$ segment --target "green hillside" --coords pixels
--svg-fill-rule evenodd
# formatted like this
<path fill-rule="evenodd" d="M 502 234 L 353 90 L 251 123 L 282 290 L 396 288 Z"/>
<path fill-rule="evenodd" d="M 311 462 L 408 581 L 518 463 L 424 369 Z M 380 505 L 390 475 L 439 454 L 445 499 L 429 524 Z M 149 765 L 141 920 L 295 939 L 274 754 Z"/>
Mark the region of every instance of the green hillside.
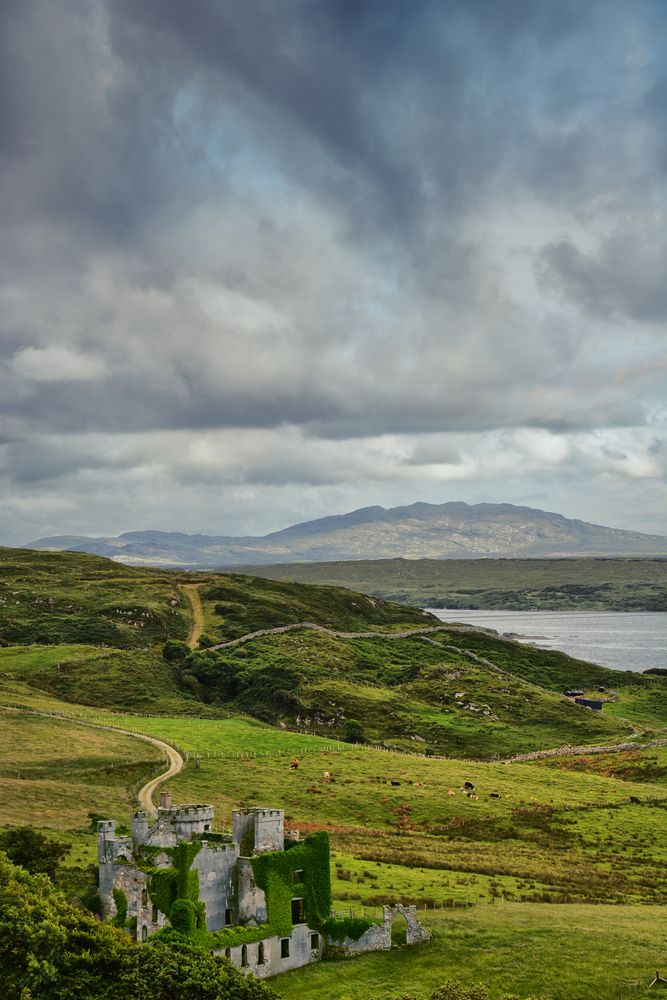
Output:
<path fill-rule="evenodd" d="M 50 553 L 16 549 L 0 548 L 0 642 L 15 644 L 37 643 L 42 644 L 81 643 L 128 648 L 142 647 L 175 636 L 185 638 L 188 629 L 187 608 L 177 589 L 177 575 L 157 571 L 138 571 L 98 557 L 75 553 Z"/>
<path fill-rule="evenodd" d="M 236 574 L 201 574 L 129 569 L 88 555 L 0 551 L 2 569 L 0 675 L 0 826 L 32 824 L 73 845 L 59 879 L 71 898 L 90 891 L 96 847 L 90 815 L 103 813 L 127 825 L 139 786 L 163 767 L 158 749 L 117 729 L 157 737 L 187 753 L 187 767 L 167 784 L 177 801 L 212 802 L 221 830 L 237 806 L 270 805 L 284 810 L 289 829 L 330 831 L 335 909 L 373 916 L 387 899 L 418 904 L 435 937 L 423 948 L 334 961 L 279 978 L 277 984 L 286 997 L 425 998 L 446 978 L 486 982 L 494 999 L 510 991 L 539 997 L 622 998 L 628 981 L 644 983 L 662 953 L 658 943 L 667 891 L 667 748 L 566 756 L 522 764 L 505 760 L 520 751 L 661 736 L 667 715 L 667 678 L 611 671 L 555 653 L 517 644 L 481 630 L 441 623 L 420 611 L 340 589 L 263 580 Z M 192 585 L 198 588 L 207 643 L 224 648 L 189 650 L 184 641 L 193 625 Z M 573 704 L 561 694 L 572 684 L 610 699 L 601 714 Z M 349 636 L 303 628 L 237 641 L 249 632 L 309 622 Z M 564 988 L 556 995 L 535 969 L 545 954 Z M 584 961 L 591 951 L 605 968 L 599 976 Z M 577 935 L 573 952 L 564 947 L 573 928 Z"/>
<path fill-rule="evenodd" d="M 75 553 L 48 553 L 1 549 L 0 639 L 8 644 L 0 653 L 0 685 L 11 677 L 66 701 L 122 710 L 212 715 L 239 711 L 291 729 L 429 753 L 492 759 L 568 743 L 585 744 L 626 738 L 637 727 L 656 731 L 667 702 L 667 679 L 614 671 L 499 638 L 480 629 L 443 624 L 423 611 L 336 588 L 269 580 L 237 574 L 197 574 L 128 568 L 98 557 Z M 190 630 L 192 586 L 197 587 L 203 615 L 204 645 L 223 644 L 257 631 L 310 622 L 341 634 L 335 635 L 306 628 L 260 636 L 232 647 L 190 652 L 183 644 L 175 657 L 163 657 L 164 640 L 184 640 Z M 561 696 L 572 685 L 592 691 L 603 685 L 610 703 L 602 713 L 594 713 Z"/>
<path fill-rule="evenodd" d="M 577 706 L 560 694 L 531 683 L 529 673 L 540 676 L 548 671 L 549 659 L 529 647 L 520 647 L 522 677 L 509 673 L 514 645 L 482 636 L 464 631 L 434 633 L 438 637 L 394 639 L 372 638 L 346 640 L 305 630 L 260 638 L 243 645 L 216 652 L 194 653 L 181 664 L 181 682 L 204 702 L 246 711 L 265 721 L 301 727 L 310 732 L 344 736 L 351 719 L 361 724 L 364 739 L 406 749 L 418 746 L 424 751 L 485 758 L 569 743 L 604 741 L 629 733 L 630 728 L 622 722 Z M 583 683 L 587 668 L 563 657 L 570 670 L 567 683 Z M 473 659 L 479 649 L 500 662 Z"/>
<path fill-rule="evenodd" d="M 396 559 L 359 560 L 285 564 L 250 568 L 249 572 L 271 579 L 348 587 L 373 596 L 421 607 L 498 610 L 582 610 L 667 611 L 667 558 L 570 558 Z"/>

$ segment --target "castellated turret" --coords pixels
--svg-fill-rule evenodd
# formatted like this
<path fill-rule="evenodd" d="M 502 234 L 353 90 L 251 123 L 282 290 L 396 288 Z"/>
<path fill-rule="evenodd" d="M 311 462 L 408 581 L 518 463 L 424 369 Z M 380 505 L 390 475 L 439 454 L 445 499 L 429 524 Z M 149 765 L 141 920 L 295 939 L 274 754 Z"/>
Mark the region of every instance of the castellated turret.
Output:
<path fill-rule="evenodd" d="M 133 816 L 131 826 L 133 843 L 135 847 L 145 843 L 148 835 L 150 818 L 146 811 L 136 811 Z"/>
<path fill-rule="evenodd" d="M 132 821 L 132 838 L 135 849 L 141 846 L 173 848 L 181 841 L 190 841 L 202 838 L 212 831 L 214 814 L 213 806 L 207 805 L 192 805 L 176 806 L 166 805 L 158 808 L 154 818 L 144 811 L 135 812 Z"/>
<path fill-rule="evenodd" d="M 276 809 L 250 808 L 232 811 L 232 832 L 233 840 L 240 845 L 241 855 L 248 857 L 253 854 L 268 851 L 284 851 L 284 811 Z"/>
<path fill-rule="evenodd" d="M 132 838 L 127 836 L 117 836 L 115 832 L 116 823 L 110 820 L 98 821 L 98 860 L 100 864 L 113 863 L 120 859 L 126 861 L 131 859 L 133 847 Z"/>

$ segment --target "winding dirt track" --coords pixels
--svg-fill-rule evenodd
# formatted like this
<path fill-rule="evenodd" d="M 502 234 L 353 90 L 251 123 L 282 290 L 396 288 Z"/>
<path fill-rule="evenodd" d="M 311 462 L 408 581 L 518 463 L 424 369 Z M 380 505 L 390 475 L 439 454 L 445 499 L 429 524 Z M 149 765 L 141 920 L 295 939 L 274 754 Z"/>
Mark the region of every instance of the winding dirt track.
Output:
<path fill-rule="evenodd" d="M 165 754 L 169 762 L 169 768 L 148 782 L 139 790 L 137 797 L 140 808 L 154 815 L 157 811 L 153 801 L 153 795 L 162 783 L 180 772 L 184 766 L 184 760 L 181 754 L 173 747 L 158 738 L 137 732 L 103 724 L 74 718 L 64 715 L 16 707 L 0 706 L 0 710 L 18 713 L 45 717 L 104 730 L 142 740 L 155 746 Z"/>
<path fill-rule="evenodd" d="M 144 785 L 139 791 L 137 796 L 140 808 L 154 815 L 156 811 L 153 799 L 153 795 L 161 784 L 181 771 L 184 766 L 184 759 L 177 750 L 159 739 L 128 732 L 128 735 L 138 736 L 160 748 L 167 754 L 169 761 L 169 766 L 167 770 Z"/>
<path fill-rule="evenodd" d="M 187 643 L 192 649 L 196 648 L 200 637 L 205 627 L 205 620 L 203 608 L 199 594 L 199 584 L 179 584 L 180 588 L 185 594 L 190 604 L 192 613 L 192 623 L 188 637 Z"/>

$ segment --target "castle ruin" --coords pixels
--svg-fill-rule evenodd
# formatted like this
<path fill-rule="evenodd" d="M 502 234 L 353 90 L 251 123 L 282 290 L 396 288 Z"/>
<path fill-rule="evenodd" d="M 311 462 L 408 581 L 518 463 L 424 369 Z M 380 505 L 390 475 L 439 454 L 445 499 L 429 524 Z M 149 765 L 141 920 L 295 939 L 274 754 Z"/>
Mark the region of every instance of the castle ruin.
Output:
<path fill-rule="evenodd" d="M 168 793 L 163 793 L 155 818 L 142 811 L 134 813 L 130 835 L 119 832 L 111 819 L 98 822 L 99 889 L 105 917 L 134 931 L 139 942 L 167 928 L 191 935 L 210 952 L 227 957 L 238 967 L 264 978 L 320 960 L 327 944 L 331 944 L 331 891 L 328 835 L 320 832 L 300 841 L 285 840 L 283 811 L 258 807 L 233 811 L 231 834 L 213 832 L 214 811 L 211 805 L 172 806 Z M 408 944 L 428 939 L 431 935 L 418 923 L 414 907 L 385 908 L 384 923 L 370 922 L 359 939 L 337 938 L 334 943 L 349 954 L 391 947 L 391 923 L 398 912 L 406 919 Z"/>

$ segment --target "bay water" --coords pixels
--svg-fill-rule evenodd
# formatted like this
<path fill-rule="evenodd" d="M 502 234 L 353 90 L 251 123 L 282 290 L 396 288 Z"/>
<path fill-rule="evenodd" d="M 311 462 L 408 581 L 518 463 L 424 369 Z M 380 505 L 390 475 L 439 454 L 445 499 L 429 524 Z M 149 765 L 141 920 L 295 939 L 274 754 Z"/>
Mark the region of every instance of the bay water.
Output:
<path fill-rule="evenodd" d="M 667 613 L 663 612 L 533 611 L 500 611 L 437 609 L 426 609 L 445 622 L 460 622 L 494 630 L 502 635 L 546 649 L 560 650 L 572 656 L 614 669 L 640 672 L 653 667 L 667 668 Z"/>

